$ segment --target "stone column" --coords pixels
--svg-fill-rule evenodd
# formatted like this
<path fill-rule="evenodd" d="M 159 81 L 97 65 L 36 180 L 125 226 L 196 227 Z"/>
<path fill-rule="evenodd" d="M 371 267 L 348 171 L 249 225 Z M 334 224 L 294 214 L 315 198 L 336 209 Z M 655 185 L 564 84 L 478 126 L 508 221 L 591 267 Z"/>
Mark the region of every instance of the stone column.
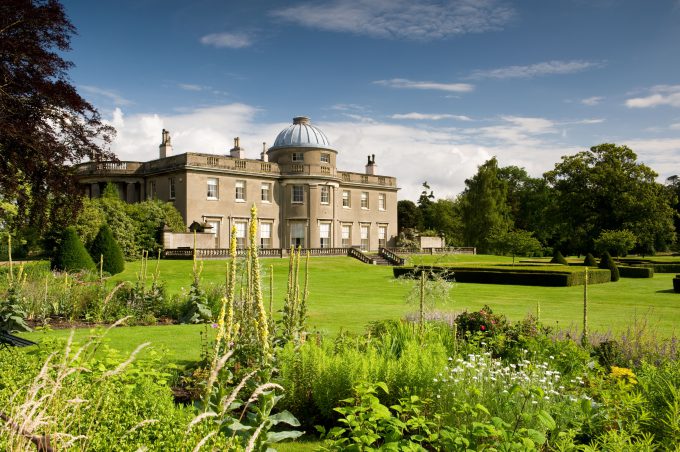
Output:
<path fill-rule="evenodd" d="M 90 194 L 91 192 L 91 198 L 97 198 L 101 197 L 100 189 L 99 188 L 99 183 L 92 183 L 91 185 L 91 189 Z"/>

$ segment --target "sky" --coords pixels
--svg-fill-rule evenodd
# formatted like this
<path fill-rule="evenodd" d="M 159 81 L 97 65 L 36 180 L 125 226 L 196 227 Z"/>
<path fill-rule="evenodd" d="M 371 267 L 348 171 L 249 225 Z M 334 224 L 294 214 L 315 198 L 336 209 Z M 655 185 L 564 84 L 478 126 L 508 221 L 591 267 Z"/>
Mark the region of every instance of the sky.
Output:
<path fill-rule="evenodd" d="M 162 128 L 170 130 L 175 153 L 194 152 L 227 154 L 237 136 L 248 158 L 258 158 L 265 142 L 269 147 L 294 116 L 306 116 L 325 133 L 338 153 L 339 170 L 363 172 L 367 154 L 375 154 L 379 174 L 398 177 L 399 199 L 416 200 L 426 180 L 438 198 L 456 197 L 483 162 L 496 155 L 501 166 L 518 165 L 537 178 L 566 156 L 605 142 L 628 146 L 664 180 L 680 171 L 680 0 L 318 0 L 314 1 L 216 0 L 118 0 L 114 2 L 64 0 L 67 15 L 78 30 L 65 57 L 74 63 L 69 75 L 76 88 L 118 132 L 112 148 L 121 160 L 147 161 L 157 158 Z"/>

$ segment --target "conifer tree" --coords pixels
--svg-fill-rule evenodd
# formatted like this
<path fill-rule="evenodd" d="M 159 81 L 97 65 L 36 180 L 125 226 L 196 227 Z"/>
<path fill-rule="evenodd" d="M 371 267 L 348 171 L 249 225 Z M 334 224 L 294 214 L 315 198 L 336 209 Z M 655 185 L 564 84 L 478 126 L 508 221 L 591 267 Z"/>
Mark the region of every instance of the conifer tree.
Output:
<path fill-rule="evenodd" d="M 564 265 L 568 265 L 568 263 L 562 254 L 559 250 L 556 250 L 550 262 L 551 263 L 555 263 Z"/>
<path fill-rule="evenodd" d="M 122 272 L 124 269 L 124 257 L 121 249 L 113 236 L 111 229 L 107 224 L 103 224 L 100 228 L 98 233 L 90 247 L 90 255 L 95 262 L 99 262 L 101 256 L 103 259 L 102 269 L 112 275 Z"/>
<path fill-rule="evenodd" d="M 604 269 L 609 269 L 611 272 L 611 281 L 614 282 L 618 281 L 620 278 L 619 270 L 616 264 L 609 253 L 609 252 L 605 251 L 601 258 L 599 265 L 599 268 Z"/>
<path fill-rule="evenodd" d="M 595 267 L 597 266 L 597 262 L 593 255 L 591 253 L 587 253 L 587 254 L 584 260 L 584 265 L 587 266 L 591 267 Z"/>
<path fill-rule="evenodd" d="M 52 264 L 54 269 L 72 272 L 77 272 L 83 270 L 95 270 L 95 264 L 85 248 L 74 227 L 66 227 L 62 233 L 61 242 L 55 254 Z"/>

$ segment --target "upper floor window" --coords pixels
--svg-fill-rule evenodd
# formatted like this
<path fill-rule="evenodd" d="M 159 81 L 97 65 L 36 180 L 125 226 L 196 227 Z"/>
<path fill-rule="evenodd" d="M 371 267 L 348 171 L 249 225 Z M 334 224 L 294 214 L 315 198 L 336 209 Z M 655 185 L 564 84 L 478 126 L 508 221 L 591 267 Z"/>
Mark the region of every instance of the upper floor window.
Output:
<path fill-rule="evenodd" d="M 343 190 L 342 197 L 342 204 L 344 208 L 348 208 L 351 207 L 351 192 L 348 190 Z"/>
<path fill-rule="evenodd" d="M 261 201 L 266 202 L 271 202 L 271 184 L 269 183 L 262 183 L 261 186 Z"/>
<path fill-rule="evenodd" d="M 330 154 L 326 153 L 322 153 L 320 157 L 320 161 L 323 163 L 330 163 Z"/>
<path fill-rule="evenodd" d="M 378 196 L 378 208 L 383 211 L 386 210 L 386 195 L 383 193 L 379 193 Z"/>
<path fill-rule="evenodd" d="M 292 155 L 292 161 L 295 162 L 300 162 L 304 161 L 304 154 L 301 152 L 293 152 Z"/>
<path fill-rule="evenodd" d="M 207 198 L 210 199 L 218 199 L 219 194 L 218 185 L 218 179 L 216 178 L 208 178 L 207 181 Z"/>
<path fill-rule="evenodd" d="M 245 201 L 246 199 L 246 182 L 242 180 L 237 180 L 235 183 L 235 199 L 238 201 Z"/>
<path fill-rule="evenodd" d="M 368 192 L 361 192 L 361 208 L 364 209 L 368 209 L 369 207 L 369 196 Z"/>
<path fill-rule="evenodd" d="M 323 204 L 329 204 L 330 202 L 330 187 L 328 186 L 321 186 L 320 197 L 320 202 Z"/>
<path fill-rule="evenodd" d="M 176 194 L 175 185 L 175 178 L 173 177 L 171 178 L 169 178 L 169 199 L 175 199 Z"/>
<path fill-rule="evenodd" d="M 304 201 L 304 187 L 301 185 L 293 185 L 292 188 L 292 203 L 303 203 Z"/>

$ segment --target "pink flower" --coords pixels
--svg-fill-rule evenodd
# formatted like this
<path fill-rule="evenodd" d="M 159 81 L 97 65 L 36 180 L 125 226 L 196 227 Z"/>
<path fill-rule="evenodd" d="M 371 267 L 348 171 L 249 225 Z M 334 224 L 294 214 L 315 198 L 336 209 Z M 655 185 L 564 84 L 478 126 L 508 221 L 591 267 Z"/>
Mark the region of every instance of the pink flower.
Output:
<path fill-rule="evenodd" d="M 481 325 L 480 327 L 481 331 L 485 331 L 486 329 L 485 325 Z"/>

